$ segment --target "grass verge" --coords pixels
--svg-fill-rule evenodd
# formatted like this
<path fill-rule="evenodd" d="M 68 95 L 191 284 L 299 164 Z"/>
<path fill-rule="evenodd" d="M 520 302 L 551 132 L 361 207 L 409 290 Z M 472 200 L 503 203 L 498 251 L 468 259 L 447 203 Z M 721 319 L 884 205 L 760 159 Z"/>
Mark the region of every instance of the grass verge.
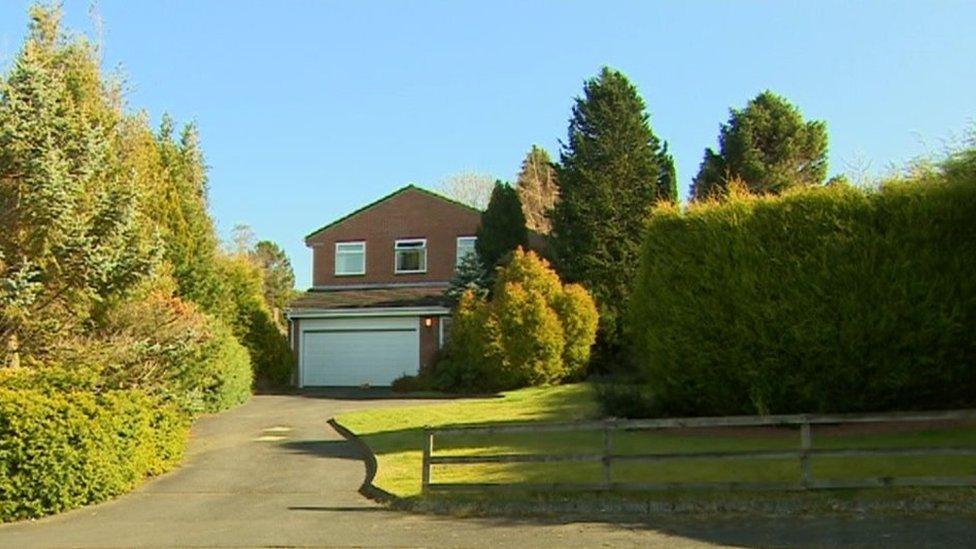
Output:
<path fill-rule="evenodd" d="M 420 493 L 422 431 L 424 426 L 470 425 L 534 421 L 545 422 L 595 418 L 598 413 L 593 389 L 588 383 L 554 387 L 525 389 L 502 394 L 500 398 L 472 399 L 415 407 L 362 411 L 339 416 L 337 420 L 363 440 L 375 453 L 379 467 L 375 485 L 401 498 L 416 498 Z M 614 439 L 614 450 L 619 454 L 796 449 L 799 431 L 789 428 L 742 428 L 733 430 L 697 429 L 619 432 Z M 797 460 L 713 461 L 697 459 L 652 464 L 622 462 L 614 465 L 614 481 L 667 482 L 792 482 L 799 474 Z M 976 425 L 928 424 L 919 426 L 823 427 L 814 429 L 814 448 L 946 446 L 976 446 Z M 436 455 L 464 455 L 522 453 L 600 453 L 603 444 L 601 432 L 445 436 L 435 439 Z M 976 475 L 976 459 L 967 456 L 927 457 L 813 458 L 813 473 L 819 479 L 838 479 L 858 477 Z M 433 468 L 434 482 L 485 483 L 599 482 L 601 473 L 599 463 L 452 465 Z M 937 492 L 949 502 L 972 497 L 974 491 L 907 490 L 835 491 L 828 495 L 745 495 L 726 492 L 700 492 L 620 495 L 620 501 L 659 502 L 713 501 L 724 502 L 760 497 L 768 501 L 804 499 L 820 503 L 870 494 L 881 499 L 929 497 Z M 575 493 L 549 496 L 519 493 L 451 496 L 456 502 L 495 499 L 533 501 L 543 498 L 555 503 L 604 497 Z"/>

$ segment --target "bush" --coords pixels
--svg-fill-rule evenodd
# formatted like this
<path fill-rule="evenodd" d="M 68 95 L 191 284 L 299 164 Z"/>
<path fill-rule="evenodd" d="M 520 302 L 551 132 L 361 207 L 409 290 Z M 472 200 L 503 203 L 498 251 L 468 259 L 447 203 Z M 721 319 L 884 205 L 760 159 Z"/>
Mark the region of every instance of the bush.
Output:
<path fill-rule="evenodd" d="M 40 390 L 0 388 L 0 520 L 6 521 L 36 517 L 107 499 L 132 489 L 144 476 L 161 474 L 179 462 L 186 442 L 188 419 L 175 405 L 162 403 L 139 390 L 113 391 L 98 395 L 87 392 L 45 392 Z"/>
<path fill-rule="evenodd" d="M 934 408 L 976 406 L 976 261 L 976 171 L 965 169 L 966 156 L 947 169 L 902 181 L 890 181 L 879 190 L 867 191 L 841 185 L 795 191 L 780 197 L 731 196 L 727 202 L 694 205 L 684 212 L 674 207 L 657 207 L 649 221 L 628 326 L 640 372 L 650 385 L 661 412 L 675 415 L 816 412 L 848 412 Z"/>
<path fill-rule="evenodd" d="M 287 385 L 291 380 L 293 366 L 295 362 L 292 351 L 285 336 L 276 325 L 271 312 L 264 300 L 262 272 L 246 257 L 222 257 L 219 267 L 230 312 L 227 321 L 234 333 L 247 349 L 250 355 L 254 370 L 254 377 L 259 385 L 274 387 Z"/>
<path fill-rule="evenodd" d="M 432 376 L 432 383 L 435 388 L 446 391 L 481 392 L 490 392 L 498 389 L 503 382 L 496 366 L 501 360 L 497 347 L 494 342 L 497 338 L 497 324 L 489 313 L 487 303 L 471 291 L 467 291 L 462 295 L 453 315 L 450 337 L 437 363 Z"/>
<path fill-rule="evenodd" d="M 140 388 L 151 394 L 173 400 L 189 413 L 221 411 L 246 401 L 251 394 L 252 374 L 251 360 L 246 349 L 237 341 L 232 332 L 222 321 L 201 312 L 194 305 L 164 291 L 153 290 L 143 296 L 118 304 L 106 313 L 94 338 L 83 341 L 74 352 L 63 353 L 58 361 L 49 361 L 37 369 L 49 372 L 62 368 L 72 370 L 94 370 L 100 377 L 93 389 Z M 57 384 L 64 390 L 81 388 L 70 384 Z"/>
<path fill-rule="evenodd" d="M 417 376 L 404 375 L 394 380 L 391 385 L 391 390 L 398 393 L 410 393 L 430 390 L 429 380 L 425 377 L 421 375 Z"/>
<path fill-rule="evenodd" d="M 658 409 L 649 386 L 645 384 L 631 381 L 611 380 L 599 380 L 594 383 L 595 391 L 602 415 L 607 417 L 618 418 L 645 418 L 656 417 Z"/>
<path fill-rule="evenodd" d="M 251 360 L 246 348 L 239 343 L 229 328 L 216 319 L 212 319 L 209 328 L 209 339 L 199 348 L 198 355 L 202 363 L 201 369 L 206 375 L 206 381 L 201 384 L 203 411 L 210 412 L 221 411 L 244 403 L 250 398 L 253 379 Z"/>
<path fill-rule="evenodd" d="M 579 375 L 585 368 L 596 333 L 597 315 L 594 301 L 583 288 L 575 285 L 563 286 L 546 261 L 541 259 L 533 252 L 524 252 L 520 247 L 513 254 L 508 264 L 497 271 L 495 288 L 491 300 L 487 301 L 470 291 L 464 294 L 455 311 L 450 339 L 433 375 L 434 386 L 442 390 L 483 392 L 505 390 L 532 385 L 554 384 Z"/>
<path fill-rule="evenodd" d="M 266 308 L 252 310 L 247 332 L 243 338 L 243 342 L 249 352 L 254 365 L 254 376 L 260 387 L 280 387 L 289 385 L 292 380 L 293 367 L 295 363 L 294 354 L 285 337 L 279 330 Z"/>
<path fill-rule="evenodd" d="M 554 297 L 552 305 L 562 323 L 565 337 L 565 344 L 562 355 L 567 378 L 575 380 L 581 379 L 585 374 L 593 341 L 593 336 L 596 332 L 599 319 L 597 309 L 593 300 L 585 289 L 577 284 L 567 284 L 560 293 Z"/>
<path fill-rule="evenodd" d="M 500 288 L 491 304 L 491 310 L 497 320 L 497 342 L 501 358 L 500 371 L 496 373 L 503 389 L 559 383 L 566 375 L 561 355 L 565 345 L 564 333 L 558 315 L 548 304 L 544 295 L 518 283 L 508 282 Z"/>

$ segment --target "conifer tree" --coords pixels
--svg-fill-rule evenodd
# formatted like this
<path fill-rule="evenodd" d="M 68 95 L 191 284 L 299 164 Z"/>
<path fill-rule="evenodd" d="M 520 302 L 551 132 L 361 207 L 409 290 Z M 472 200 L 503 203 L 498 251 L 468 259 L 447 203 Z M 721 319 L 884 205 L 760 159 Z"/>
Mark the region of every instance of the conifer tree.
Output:
<path fill-rule="evenodd" d="M 665 147 L 651 130 L 645 104 L 624 74 L 604 67 L 598 76 L 585 83 L 582 96 L 575 101 L 557 175 L 560 199 L 553 212 L 551 240 L 558 268 L 565 279 L 583 284 L 593 293 L 600 310 L 600 332 L 594 360 L 599 368 L 605 368 L 619 357 L 622 343 L 621 329 L 618 318 L 625 309 L 630 286 L 636 271 L 644 221 L 649 208 L 658 200 L 676 199 L 673 163 Z"/>
<path fill-rule="evenodd" d="M 520 246 L 526 247 L 528 238 L 525 219 L 517 191 L 508 184 L 497 180 L 487 208 L 481 215 L 481 221 L 476 233 L 477 239 L 475 245 L 476 252 L 483 266 L 491 273 L 501 260 L 508 254 Z"/>
<path fill-rule="evenodd" d="M 658 200 L 667 200 L 676 203 L 679 199 L 677 184 L 677 177 L 674 159 L 668 150 L 668 144 L 664 141 L 658 154 L 658 164 L 660 169 L 660 173 L 658 181 L 658 187 L 659 193 Z"/>
<path fill-rule="evenodd" d="M 116 131 L 123 118 L 117 107 L 118 90 L 103 82 L 92 47 L 83 40 L 68 41 L 60 26 L 60 8 L 31 8 L 30 35 L 4 81 L 0 82 L 0 298 L 0 344 L 27 351 L 53 348 L 85 323 L 103 302 L 123 295 L 152 272 L 157 260 L 153 235 L 140 214 L 138 189 L 119 166 Z"/>
<path fill-rule="evenodd" d="M 729 120 L 720 127 L 718 153 L 710 148 L 706 149 L 699 171 L 692 184 L 692 199 L 699 199 L 724 195 L 729 180 L 741 180 L 750 192 L 758 194 L 777 194 L 793 186 L 822 185 L 826 177 L 828 141 L 825 122 L 819 121 L 805 121 L 798 109 L 784 98 L 767 90 L 752 99 L 744 109 L 731 109 Z"/>
<path fill-rule="evenodd" d="M 213 221 L 208 211 L 206 166 L 200 148 L 197 130 L 192 124 L 185 126 L 177 138 L 174 134 L 174 122 L 167 114 L 162 121 L 156 137 L 157 148 L 163 170 L 162 180 L 155 190 L 149 214 L 159 226 L 164 235 L 166 259 L 172 264 L 180 296 L 200 304 L 206 311 L 226 320 L 233 314 L 228 308 L 228 300 L 223 294 L 216 266 L 220 248 Z"/>
<path fill-rule="evenodd" d="M 293 269 L 289 259 L 283 249 L 272 241 L 262 240 L 257 243 L 251 253 L 252 260 L 260 267 L 264 274 L 264 290 L 265 300 L 276 314 L 283 310 L 294 295 L 295 278 Z"/>
<path fill-rule="evenodd" d="M 489 292 L 490 283 L 488 274 L 476 253 L 469 253 L 462 258 L 456 268 L 455 273 L 445 294 L 455 305 L 467 291 L 479 298 L 485 298 Z"/>

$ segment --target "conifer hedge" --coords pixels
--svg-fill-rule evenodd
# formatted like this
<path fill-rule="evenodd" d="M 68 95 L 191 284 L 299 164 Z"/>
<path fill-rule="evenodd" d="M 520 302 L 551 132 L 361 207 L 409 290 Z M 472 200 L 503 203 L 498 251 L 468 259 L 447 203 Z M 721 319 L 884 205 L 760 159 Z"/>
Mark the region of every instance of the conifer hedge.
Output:
<path fill-rule="evenodd" d="M 64 392 L 39 389 L 16 389 L 0 388 L 0 521 L 32 518 L 108 499 L 131 489 L 146 476 L 160 474 L 179 463 L 186 441 L 189 419 L 175 404 L 160 402 L 138 390 L 111 391 L 100 394 L 83 391 Z"/>
<path fill-rule="evenodd" d="M 732 196 L 726 201 L 694 204 L 684 212 L 673 206 L 657 207 L 649 221 L 627 327 L 638 369 L 653 394 L 653 414 L 704 415 L 809 412 L 846 412 L 966 407 L 976 406 L 976 168 L 976 155 L 966 153 L 942 168 L 914 178 L 887 182 L 879 191 L 839 186 L 811 188 L 776 197 Z"/>

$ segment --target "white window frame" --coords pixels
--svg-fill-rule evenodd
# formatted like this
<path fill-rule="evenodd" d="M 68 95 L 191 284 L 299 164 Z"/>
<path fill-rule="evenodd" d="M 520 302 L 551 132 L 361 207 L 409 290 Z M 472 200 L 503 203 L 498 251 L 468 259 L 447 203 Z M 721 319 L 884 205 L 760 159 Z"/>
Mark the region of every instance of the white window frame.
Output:
<path fill-rule="evenodd" d="M 477 237 L 475 236 L 460 236 L 456 238 L 456 258 L 455 267 L 459 266 L 463 257 L 459 254 L 460 249 L 460 245 L 462 241 L 470 241 L 475 244 Z M 473 245 L 471 253 L 476 254 Z"/>
<path fill-rule="evenodd" d="M 399 239 L 395 240 L 394 249 L 394 274 L 422 274 L 427 272 L 427 239 L 423 238 L 415 238 L 411 239 Z M 402 244 L 415 244 L 422 243 L 420 247 L 405 248 L 404 250 L 423 250 L 421 269 L 416 270 L 400 270 L 399 267 L 398 255 L 400 251 L 399 246 Z"/>
<path fill-rule="evenodd" d="M 336 242 L 334 250 L 334 272 L 335 276 L 356 276 L 365 275 L 366 271 L 366 241 L 346 241 L 344 242 Z M 347 246 L 350 245 L 361 245 L 361 252 L 363 258 L 361 271 L 357 272 L 339 272 L 338 268 L 340 264 L 338 259 L 340 254 L 340 246 Z M 360 253 L 347 251 L 343 253 Z"/>

